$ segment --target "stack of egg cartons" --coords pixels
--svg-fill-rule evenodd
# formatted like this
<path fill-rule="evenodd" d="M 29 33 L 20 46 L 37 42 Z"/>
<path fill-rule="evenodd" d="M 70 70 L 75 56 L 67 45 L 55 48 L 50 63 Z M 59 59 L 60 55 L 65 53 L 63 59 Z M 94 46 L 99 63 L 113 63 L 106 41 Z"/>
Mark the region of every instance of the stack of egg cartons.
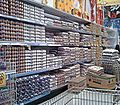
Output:
<path fill-rule="evenodd" d="M 105 73 L 113 74 L 114 70 L 113 66 L 115 63 L 115 62 L 119 57 L 118 50 L 112 49 L 105 49 L 104 51 L 103 49 L 102 58 L 102 66 L 104 67 L 105 71 Z"/>

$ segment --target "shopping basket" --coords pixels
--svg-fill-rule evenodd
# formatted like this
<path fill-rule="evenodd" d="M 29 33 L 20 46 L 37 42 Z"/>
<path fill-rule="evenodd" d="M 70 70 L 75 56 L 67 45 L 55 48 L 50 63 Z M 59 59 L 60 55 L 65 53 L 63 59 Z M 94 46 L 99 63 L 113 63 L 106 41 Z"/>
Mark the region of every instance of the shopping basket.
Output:
<path fill-rule="evenodd" d="M 43 103 L 39 104 L 40 105 L 120 105 L 120 91 L 116 90 L 110 90 L 100 89 L 89 88 L 85 89 L 82 91 L 78 93 L 74 93 L 69 91 L 66 91 L 55 97 Z"/>

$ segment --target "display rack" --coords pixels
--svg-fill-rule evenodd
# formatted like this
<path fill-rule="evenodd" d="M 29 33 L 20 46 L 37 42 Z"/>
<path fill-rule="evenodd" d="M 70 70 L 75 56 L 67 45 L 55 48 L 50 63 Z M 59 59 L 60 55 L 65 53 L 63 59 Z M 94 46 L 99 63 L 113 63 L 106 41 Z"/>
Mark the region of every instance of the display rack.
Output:
<path fill-rule="evenodd" d="M 27 23 L 34 24 L 42 26 L 44 26 L 44 24 L 43 24 L 39 22 L 39 23 L 35 21 L 24 19 L 12 16 L 4 15 L 5 14 L 0 14 L 0 18 L 3 18 L 12 20 L 19 21 Z"/>
<path fill-rule="evenodd" d="M 15 105 L 16 103 L 16 83 L 15 79 L 16 81 L 15 74 L 16 74 L 15 67 L 12 66 L 14 65 L 10 64 L 12 63 L 6 62 L 1 61 L 0 64 L 1 65 L 0 70 L 0 76 L 1 80 L 0 85 L 0 101 L 1 99 L 0 104 L 3 105 L 7 105 L 5 104 L 10 105 Z M 3 70 L 2 66 L 2 64 L 5 68 Z"/>
<path fill-rule="evenodd" d="M 71 48 L 70 50 L 72 51 L 72 48 L 87 48 L 87 50 L 91 49 L 91 47 L 95 48 L 90 52 L 94 53 L 91 55 L 94 56 L 90 61 L 88 61 L 80 59 L 81 60 L 74 59 L 74 61 L 71 61 L 65 65 L 62 60 L 62 62 L 63 64 L 52 67 L 50 67 L 50 64 L 48 67 L 35 70 L 27 70 L 29 71 L 24 70 L 24 72 L 17 72 L 16 77 L 18 81 L 19 79 L 21 84 L 22 82 L 22 78 L 24 78 L 26 82 L 27 80 L 33 78 L 31 79 L 38 78 L 35 80 L 40 79 L 42 82 L 42 79 L 49 81 L 49 72 L 59 71 L 64 68 L 69 67 L 72 65 L 81 64 L 81 63 L 94 61 L 95 62 L 101 58 L 99 57 L 97 57 L 99 59 L 95 59 L 96 57 L 96 50 L 102 47 L 103 46 L 101 42 L 101 39 L 100 40 L 98 43 L 96 40 L 98 38 L 102 38 L 100 37 L 107 38 L 103 35 L 107 32 L 101 32 L 102 28 L 106 29 L 104 30 L 109 30 L 109 29 L 99 25 L 75 16 L 71 14 L 66 13 L 57 9 L 49 7 L 45 5 L 39 3 L 33 0 L 21 0 L 23 1 L 17 0 L 28 5 L 30 5 L 38 8 L 43 10 L 44 12 L 44 16 L 48 18 L 51 18 L 68 22 L 77 22 L 80 28 L 81 23 L 82 24 L 86 27 L 86 25 L 91 25 L 91 29 L 92 28 L 90 31 L 83 30 L 79 28 L 77 29 L 74 29 L 60 26 L 52 25 L 46 25 L 46 24 L 39 21 L 39 23 L 35 18 L 34 20 L 21 18 L 20 17 L 5 15 L 7 14 L 0 14 L 0 19 L 2 20 L 6 19 L 12 21 L 10 20 L 17 22 L 22 22 L 22 24 L 32 25 L 34 28 L 32 29 L 35 29 L 35 27 L 40 27 L 40 26 L 45 28 L 45 32 L 49 31 L 58 32 L 75 32 L 79 33 L 79 36 L 82 36 L 87 35 L 92 36 L 92 41 L 89 43 L 82 42 L 82 44 L 81 45 L 79 41 L 79 45 L 72 44 L 70 43 L 69 45 L 59 44 L 50 44 L 45 41 L 41 42 L 42 41 L 25 41 L 25 39 L 24 38 L 20 41 L 17 41 L 17 38 L 13 40 L 4 40 L 0 39 L 0 45 L 3 46 L 15 47 L 15 53 L 18 51 L 23 53 L 23 52 L 25 53 L 25 48 L 23 47 L 28 47 L 30 54 L 26 58 L 28 58 L 33 55 L 34 55 L 34 51 L 32 54 L 32 47 L 33 49 L 35 48 L 39 50 L 42 48 L 45 50 L 46 50 L 46 54 L 44 58 L 45 59 L 47 59 L 47 53 L 51 52 L 50 51 L 50 49 L 57 49 L 57 53 L 59 47 L 66 47 Z M 45 88 L 43 93 L 42 91 L 41 94 L 37 92 L 34 97 L 33 95 L 27 99 L 26 100 L 27 94 L 24 100 L 22 102 L 22 98 L 18 104 L 29 104 L 46 96 L 53 93 L 50 93 L 55 90 L 63 87 L 67 85 L 67 83 L 65 83 L 61 85 L 51 89 L 49 89 L 50 87 L 48 86 L 46 90 Z M 95 30 L 94 27 L 99 27 L 100 28 L 100 32 L 97 32 L 97 28 Z M 11 48 L 7 50 L 9 51 L 10 50 L 12 54 L 14 54 L 12 50 L 11 49 L 13 48 Z M 17 58 L 10 60 L 15 62 Z M 42 76 L 39 75 L 45 75 L 44 78 L 41 79 Z M 26 54 L 22 54 L 22 57 L 25 57 L 25 55 Z M 32 30 L 31 33 L 26 33 L 28 34 L 31 36 Z M 23 31 L 22 35 L 24 36 L 25 33 Z M 22 46 L 22 50 L 18 48 Z M 35 58 L 36 62 L 37 60 L 40 61 L 37 58 Z M 40 54 L 36 55 L 34 56 L 37 57 Z M 100 52 L 97 52 L 98 56 Z M 21 64 L 21 62 L 18 62 L 18 64 Z M 49 85 L 49 82 L 45 84 Z M 24 27 L 24 25 L 22 25 L 20 26 Z M 23 27 L 22 31 L 25 29 Z M 23 61 L 25 58 L 22 58 Z M 94 26 L 93 28 L 92 26 L 93 24 Z M 35 37 L 35 36 L 31 38 L 31 39 Z M 17 60 L 20 60 L 20 56 L 19 59 Z M 29 30 L 27 29 L 26 29 L 27 31 Z M 41 32 L 39 31 L 38 31 L 39 33 Z M 35 35 L 37 33 L 36 31 Z M 38 53 L 36 50 L 35 53 L 37 52 Z M 45 51 L 41 52 L 44 53 L 44 52 Z M 46 39 L 46 35 L 45 38 Z M 93 44 L 92 42 L 93 40 Z"/>

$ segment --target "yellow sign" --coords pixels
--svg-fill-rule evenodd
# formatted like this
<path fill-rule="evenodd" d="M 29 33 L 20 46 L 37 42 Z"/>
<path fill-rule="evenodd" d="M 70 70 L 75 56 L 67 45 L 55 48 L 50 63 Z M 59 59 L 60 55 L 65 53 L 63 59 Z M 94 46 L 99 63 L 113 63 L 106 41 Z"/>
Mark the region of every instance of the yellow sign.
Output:
<path fill-rule="evenodd" d="M 97 0 L 97 4 L 100 5 L 110 6 L 111 5 L 120 5 L 120 0 Z"/>
<path fill-rule="evenodd" d="M 0 72 L 0 87 L 5 87 L 6 85 L 6 76 L 5 72 Z"/>

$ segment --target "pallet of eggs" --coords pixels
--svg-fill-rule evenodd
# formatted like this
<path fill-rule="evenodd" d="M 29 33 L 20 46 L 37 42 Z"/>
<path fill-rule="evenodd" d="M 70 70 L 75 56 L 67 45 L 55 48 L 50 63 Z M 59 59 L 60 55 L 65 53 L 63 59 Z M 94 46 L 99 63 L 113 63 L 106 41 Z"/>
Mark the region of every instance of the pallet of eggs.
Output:
<path fill-rule="evenodd" d="M 86 76 L 88 71 L 88 67 L 95 65 L 91 63 L 81 63 L 80 66 L 80 72 L 81 76 Z"/>
<path fill-rule="evenodd" d="M 68 81 L 68 88 L 70 92 L 79 92 L 85 89 L 86 87 L 86 77 L 79 77 L 81 76 L 74 78 L 73 79 Z"/>
<path fill-rule="evenodd" d="M 112 74 L 113 74 L 114 70 L 113 65 L 114 65 L 116 60 L 120 58 L 119 57 L 118 50 L 112 49 L 105 49 L 104 51 L 103 49 L 102 58 L 102 65 L 105 69 L 105 73 Z"/>
<path fill-rule="evenodd" d="M 77 64 L 69 67 L 66 67 L 59 70 L 63 71 L 65 74 L 65 83 L 69 83 L 67 82 L 73 78 L 81 76 L 80 75 L 80 66 L 81 65 Z"/>
<path fill-rule="evenodd" d="M 87 80 L 87 86 L 90 87 L 96 88 L 109 89 L 114 89 L 116 85 L 116 79 L 115 75 L 111 75 L 107 74 L 104 73 L 104 68 L 103 67 L 95 66 L 90 66 L 92 67 L 88 67 L 88 71 L 86 76 Z"/>
<path fill-rule="evenodd" d="M 120 77 L 119 75 L 120 73 L 119 71 L 120 69 L 119 70 L 120 66 L 119 60 L 120 62 L 118 51 L 113 49 L 105 49 L 107 50 L 103 50 L 102 57 L 103 58 L 102 61 L 102 65 L 105 69 L 105 72 L 109 74 L 113 74 L 116 75 L 117 82 L 119 82 L 120 78 L 119 80 Z"/>

